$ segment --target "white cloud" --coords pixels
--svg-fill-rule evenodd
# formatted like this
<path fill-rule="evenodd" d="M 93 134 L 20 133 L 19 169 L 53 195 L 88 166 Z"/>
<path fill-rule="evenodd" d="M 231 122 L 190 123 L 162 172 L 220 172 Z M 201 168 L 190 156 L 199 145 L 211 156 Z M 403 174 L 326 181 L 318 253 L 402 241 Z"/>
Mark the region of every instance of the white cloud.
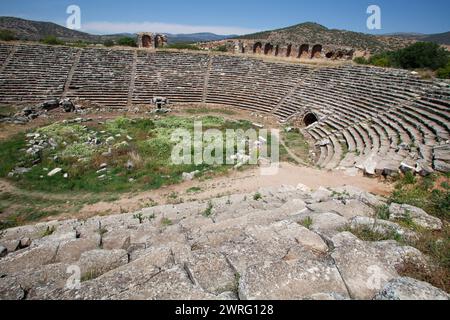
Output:
<path fill-rule="evenodd" d="M 174 24 L 154 22 L 130 23 L 100 22 L 91 22 L 82 24 L 82 31 L 93 33 L 102 34 L 128 33 L 147 32 L 169 33 L 176 34 L 187 34 L 194 33 L 209 32 L 222 35 L 235 34 L 239 35 L 257 32 L 258 30 L 246 28 L 221 26 L 200 26 L 190 25 Z"/>

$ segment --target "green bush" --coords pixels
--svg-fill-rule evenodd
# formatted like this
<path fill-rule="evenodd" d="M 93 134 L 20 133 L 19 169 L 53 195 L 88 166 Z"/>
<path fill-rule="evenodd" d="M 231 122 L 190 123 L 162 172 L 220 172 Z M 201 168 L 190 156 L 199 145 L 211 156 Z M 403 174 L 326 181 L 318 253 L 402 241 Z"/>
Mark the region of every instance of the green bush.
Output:
<path fill-rule="evenodd" d="M 200 48 L 193 44 L 183 43 L 176 43 L 166 46 L 165 48 L 171 49 L 186 50 L 196 50 L 196 51 L 200 50 Z"/>
<path fill-rule="evenodd" d="M 0 30 L 0 40 L 5 41 L 12 41 L 17 39 L 14 32 L 9 30 Z"/>
<path fill-rule="evenodd" d="M 438 69 L 436 74 L 438 78 L 445 79 L 450 79 L 450 61 L 445 67 L 441 68 Z"/>
<path fill-rule="evenodd" d="M 438 77 L 443 78 L 449 78 L 450 62 L 450 53 L 437 44 L 425 42 L 419 42 L 400 50 L 381 53 L 373 55 L 367 60 L 361 57 L 355 58 L 354 61 L 359 64 L 368 64 L 383 67 L 393 67 L 407 69 L 421 69 L 438 70 Z"/>
<path fill-rule="evenodd" d="M 228 52 L 227 46 L 225 45 L 221 45 L 221 46 L 214 48 L 213 51 L 220 52 Z"/>
<path fill-rule="evenodd" d="M 106 47 L 111 47 L 115 45 L 114 41 L 112 40 L 107 40 L 102 44 Z"/>
<path fill-rule="evenodd" d="M 358 64 L 362 64 L 365 65 L 369 63 L 369 62 L 366 58 L 362 57 L 356 57 L 354 60 L 354 62 Z"/>
<path fill-rule="evenodd" d="M 137 46 L 136 43 L 135 39 L 134 39 L 130 37 L 123 37 L 119 39 L 118 38 L 117 44 L 121 46 L 126 46 L 135 47 Z"/>
<path fill-rule="evenodd" d="M 42 43 L 50 45 L 64 45 L 65 43 L 61 40 L 54 36 L 47 36 L 41 40 Z"/>
<path fill-rule="evenodd" d="M 393 61 L 396 66 L 406 69 L 428 68 L 434 70 L 445 67 L 449 62 L 450 57 L 448 52 L 438 44 L 425 42 L 418 42 L 406 48 L 394 52 L 393 57 Z"/>

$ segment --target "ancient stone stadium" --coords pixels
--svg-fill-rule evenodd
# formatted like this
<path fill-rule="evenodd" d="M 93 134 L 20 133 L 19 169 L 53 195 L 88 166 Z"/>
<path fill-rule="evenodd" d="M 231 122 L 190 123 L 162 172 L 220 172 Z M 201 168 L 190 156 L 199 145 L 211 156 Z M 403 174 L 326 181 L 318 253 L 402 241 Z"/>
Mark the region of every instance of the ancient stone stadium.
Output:
<path fill-rule="evenodd" d="M 152 300 L 171 299 L 204 300 L 449 300 L 449 266 L 433 256 L 429 245 L 448 256 L 448 223 L 450 155 L 450 84 L 445 80 L 422 78 L 414 71 L 354 64 L 350 50 L 331 62 L 321 46 L 299 48 L 293 60 L 276 59 L 292 50 L 256 42 L 248 49 L 230 53 L 164 49 L 166 37 L 141 32 L 139 48 L 52 46 L 29 42 L 0 42 L 0 107 L 13 111 L 1 115 L 1 164 L 0 300 L 86 300 L 125 299 Z M 258 177 L 256 173 L 271 160 L 260 158 L 256 166 L 235 165 L 225 170 L 212 166 L 175 169 L 167 163 L 171 153 L 161 136 L 178 127 L 187 126 L 197 118 L 220 130 L 226 127 L 280 129 L 280 174 L 273 178 Z M 145 156 L 154 157 L 155 166 L 145 160 Z M 415 194 L 413 203 L 404 195 Z M 268 142 L 260 137 L 257 145 Z"/>

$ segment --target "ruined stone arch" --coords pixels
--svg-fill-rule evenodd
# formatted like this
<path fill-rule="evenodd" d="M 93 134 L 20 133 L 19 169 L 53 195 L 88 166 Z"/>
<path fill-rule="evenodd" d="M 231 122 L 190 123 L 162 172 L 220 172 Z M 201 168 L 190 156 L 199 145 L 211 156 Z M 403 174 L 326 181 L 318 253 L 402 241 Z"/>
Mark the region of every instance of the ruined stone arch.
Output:
<path fill-rule="evenodd" d="M 334 54 L 335 54 L 334 51 L 330 51 L 326 53 L 325 57 L 329 59 L 333 58 Z"/>
<path fill-rule="evenodd" d="M 292 48 L 292 44 L 290 44 L 287 46 L 286 57 L 290 57 L 291 56 Z"/>
<path fill-rule="evenodd" d="M 275 56 L 278 56 L 279 55 L 280 47 L 279 45 L 276 45 L 275 50 Z"/>
<path fill-rule="evenodd" d="M 335 58 L 338 59 L 342 59 L 344 56 L 344 52 L 340 50 L 336 52 Z"/>
<path fill-rule="evenodd" d="M 311 52 L 311 59 L 316 58 L 320 58 L 322 51 L 322 45 L 316 44 L 318 45 L 314 45 Z"/>
<path fill-rule="evenodd" d="M 270 43 L 266 43 L 264 47 L 264 55 L 271 55 L 273 52 L 274 46 Z"/>
<path fill-rule="evenodd" d="M 303 54 L 304 55 L 307 55 L 309 51 L 309 44 L 303 44 L 299 47 L 298 58 L 301 58 Z"/>
<path fill-rule="evenodd" d="M 303 122 L 306 127 L 307 127 L 319 121 L 318 117 L 312 112 L 307 112 L 303 117 Z"/>
<path fill-rule="evenodd" d="M 253 53 L 256 54 L 261 54 L 262 50 L 262 43 L 260 42 L 256 42 L 253 46 Z"/>
<path fill-rule="evenodd" d="M 152 46 L 152 37 L 150 35 L 144 34 L 142 37 L 142 47 L 147 48 L 151 48 Z"/>
<path fill-rule="evenodd" d="M 156 35 L 155 38 L 155 48 L 158 48 L 164 46 L 164 37 L 161 35 Z"/>

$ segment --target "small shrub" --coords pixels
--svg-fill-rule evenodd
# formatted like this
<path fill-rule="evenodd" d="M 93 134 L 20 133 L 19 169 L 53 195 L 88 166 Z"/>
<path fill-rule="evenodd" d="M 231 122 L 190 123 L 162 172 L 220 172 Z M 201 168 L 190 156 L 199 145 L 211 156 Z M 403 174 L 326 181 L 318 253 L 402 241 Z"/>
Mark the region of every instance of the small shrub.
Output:
<path fill-rule="evenodd" d="M 208 205 L 204 212 L 203 211 L 203 216 L 206 217 L 210 217 L 213 213 L 213 204 L 210 200 L 208 203 Z"/>
<path fill-rule="evenodd" d="M 163 226 L 167 226 L 165 227 L 173 225 L 173 221 L 171 219 L 167 218 L 163 218 L 161 221 L 161 225 Z"/>
<path fill-rule="evenodd" d="M 384 220 L 389 220 L 390 217 L 389 206 L 386 205 L 382 205 L 375 208 L 376 215 L 379 219 Z"/>
<path fill-rule="evenodd" d="M 5 41 L 10 41 L 17 40 L 16 36 L 14 32 L 10 30 L 0 30 L 0 40 Z"/>
<path fill-rule="evenodd" d="M 185 50 L 192 50 L 197 51 L 201 49 L 197 46 L 193 44 L 185 43 L 173 43 L 175 44 L 170 44 L 164 48 L 170 49 Z"/>
<path fill-rule="evenodd" d="M 226 45 L 223 45 L 219 46 L 213 49 L 213 51 L 218 52 L 228 52 L 227 46 Z"/>
<path fill-rule="evenodd" d="M 41 237 L 43 238 L 51 235 L 56 231 L 56 227 L 54 226 L 50 227 L 47 227 L 45 231 L 43 232 Z"/>
<path fill-rule="evenodd" d="M 104 41 L 103 45 L 106 47 L 113 47 L 115 44 L 113 40 L 107 40 L 105 41 Z"/>
<path fill-rule="evenodd" d="M 299 222 L 299 224 L 306 228 L 310 230 L 313 224 L 313 221 L 311 217 L 306 217 L 306 218 Z"/>
<path fill-rule="evenodd" d="M 64 45 L 65 43 L 65 42 L 61 40 L 54 36 L 47 36 L 41 40 L 42 43 L 50 45 Z"/>
<path fill-rule="evenodd" d="M 118 45 L 123 46 L 135 47 L 137 46 L 136 43 L 135 39 L 134 39 L 130 37 L 123 37 L 117 40 Z"/>
<path fill-rule="evenodd" d="M 450 79 L 450 61 L 446 66 L 438 69 L 436 73 L 437 77 L 443 79 Z"/>
<path fill-rule="evenodd" d="M 369 63 L 367 59 L 363 57 L 356 57 L 354 60 L 355 63 L 360 64 L 367 65 Z"/>
<path fill-rule="evenodd" d="M 262 199 L 263 198 L 261 194 L 262 193 L 257 192 L 253 197 L 253 200 L 258 201 Z"/>
<path fill-rule="evenodd" d="M 142 213 L 138 213 L 138 214 L 133 215 L 133 218 L 139 220 L 139 224 L 142 224 L 144 220 L 143 214 Z"/>

